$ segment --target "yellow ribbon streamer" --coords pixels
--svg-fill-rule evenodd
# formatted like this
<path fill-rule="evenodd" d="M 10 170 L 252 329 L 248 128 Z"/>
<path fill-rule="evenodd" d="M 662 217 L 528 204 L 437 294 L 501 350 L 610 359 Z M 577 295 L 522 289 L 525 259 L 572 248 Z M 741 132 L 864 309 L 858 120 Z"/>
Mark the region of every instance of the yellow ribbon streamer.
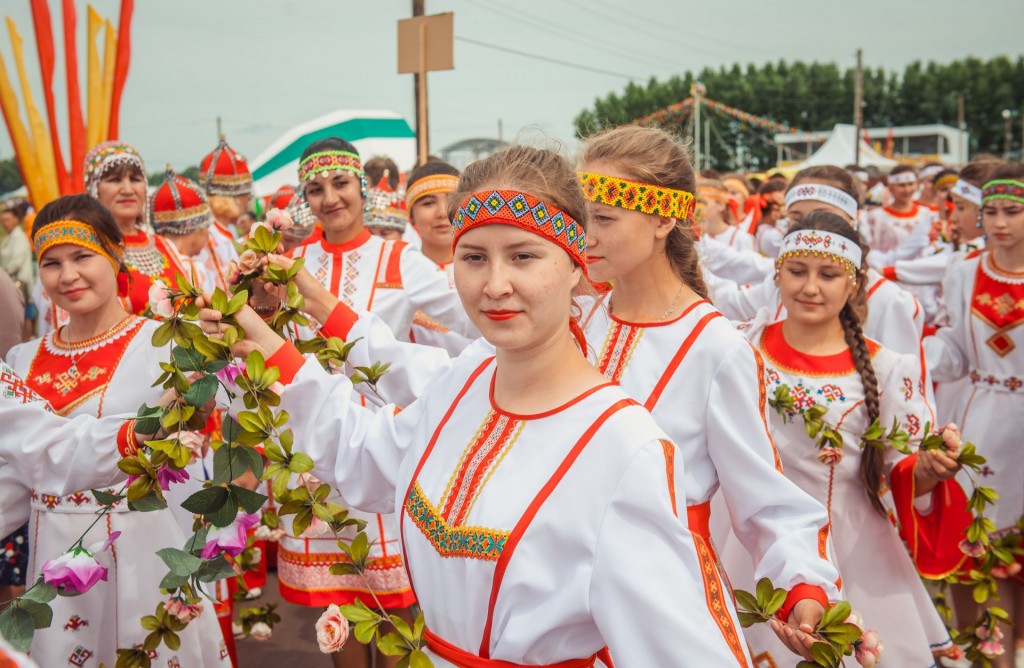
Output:
<path fill-rule="evenodd" d="M 103 132 L 101 127 L 103 103 L 102 77 L 99 54 L 97 46 L 97 37 L 103 23 L 103 19 L 92 5 L 87 5 L 87 129 L 86 133 L 87 141 L 87 148 L 90 149 L 103 141 Z"/>
<path fill-rule="evenodd" d="M 108 132 L 111 108 L 114 75 L 117 46 L 117 32 L 110 20 L 105 20 L 105 42 L 104 47 L 101 101 L 100 127 L 99 132 L 102 141 L 109 139 Z"/>
<path fill-rule="evenodd" d="M 14 58 L 22 90 L 31 140 L 31 151 L 34 155 L 34 165 L 39 174 L 38 195 L 33 195 L 33 206 L 38 202 L 44 204 L 60 196 L 60 192 L 51 137 L 42 116 L 35 104 L 24 63 L 23 52 L 23 41 L 13 21 L 8 17 L 7 22 Z"/>
<path fill-rule="evenodd" d="M 42 181 L 42 175 L 38 166 L 34 147 L 25 127 L 21 122 L 18 101 L 1 53 L 0 53 L 0 102 L 3 106 L 8 123 L 13 146 L 23 172 L 23 178 L 33 205 L 37 209 L 46 203 Z"/>

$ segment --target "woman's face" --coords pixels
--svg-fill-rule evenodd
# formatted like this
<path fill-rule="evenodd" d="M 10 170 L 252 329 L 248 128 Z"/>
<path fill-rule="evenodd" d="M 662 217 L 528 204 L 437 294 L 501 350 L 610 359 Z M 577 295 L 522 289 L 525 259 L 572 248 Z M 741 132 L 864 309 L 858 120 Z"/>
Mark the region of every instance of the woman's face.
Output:
<path fill-rule="evenodd" d="M 424 244 L 435 248 L 444 247 L 450 247 L 452 242 L 452 227 L 447 213 L 448 197 L 445 192 L 423 196 L 415 202 L 410 213 L 411 221 L 422 239 Z"/>
<path fill-rule="evenodd" d="M 595 202 L 588 202 L 587 253 L 588 272 L 590 279 L 596 282 L 605 282 L 629 275 L 637 269 L 650 261 L 659 253 L 663 253 L 667 237 L 675 226 L 675 220 Z M 598 163 L 579 167 L 581 170 L 624 178 L 632 178 L 609 164 Z"/>
<path fill-rule="evenodd" d="M 486 339 L 497 348 L 507 351 L 525 351 L 534 349 L 567 334 L 572 292 L 582 276 L 582 271 L 562 248 L 538 235 L 508 224 L 489 224 L 469 230 L 462 234 L 455 249 L 454 266 L 455 285 L 467 314 Z"/>
<path fill-rule="evenodd" d="M 781 219 L 785 210 L 785 201 L 783 191 L 775 191 L 764 195 L 764 196 L 769 205 L 763 216 L 763 221 L 767 221 L 774 225 Z"/>
<path fill-rule="evenodd" d="M 141 218 L 146 198 L 146 180 L 141 171 L 133 168 L 113 169 L 105 174 L 100 180 L 97 187 L 97 198 L 113 215 L 118 224 L 123 227 L 133 224 Z"/>
<path fill-rule="evenodd" d="M 72 317 L 93 312 L 108 305 L 111 300 L 117 298 L 117 275 L 108 259 L 98 253 L 74 244 L 60 244 L 47 250 L 39 261 L 39 280 L 54 304 L 70 313 Z"/>
<path fill-rule="evenodd" d="M 830 258 L 810 256 L 792 256 L 784 259 L 778 273 L 778 284 L 781 300 L 787 311 L 787 317 L 805 325 L 819 326 L 838 318 L 840 312 L 856 288 L 845 265 Z"/>
<path fill-rule="evenodd" d="M 786 209 L 788 217 L 792 224 L 798 223 L 804 216 L 814 211 L 827 211 L 841 217 L 853 226 L 853 220 L 842 210 L 837 207 L 827 203 L 814 200 L 802 200 L 793 203 Z"/>
<path fill-rule="evenodd" d="M 703 193 L 698 189 L 697 211 L 701 213 L 703 221 L 720 221 L 724 218 L 727 208 L 727 204 L 705 190 Z"/>
<path fill-rule="evenodd" d="M 363 210 L 364 202 L 361 192 L 361 182 L 358 176 L 352 172 L 345 171 L 327 178 L 316 177 L 305 183 L 305 195 L 311 211 L 323 226 L 326 233 L 331 236 L 354 236 L 363 230 Z"/>
<path fill-rule="evenodd" d="M 982 221 L 984 230 L 988 240 L 985 247 L 996 247 L 1011 253 L 1024 253 L 1024 203 L 1011 200 L 996 199 L 988 202 L 982 208 Z"/>
<path fill-rule="evenodd" d="M 2 222 L 3 227 L 6 232 L 9 233 L 17 227 L 20 221 L 16 215 L 9 211 L 0 212 L 0 222 Z"/>
<path fill-rule="evenodd" d="M 969 240 L 975 238 L 981 234 L 981 230 L 977 227 L 979 212 L 979 207 L 971 202 L 961 197 L 954 195 L 952 199 L 954 206 L 950 216 L 950 222 L 958 232 L 961 239 Z"/>
<path fill-rule="evenodd" d="M 905 206 L 911 202 L 915 193 L 917 192 L 918 184 L 916 180 L 906 183 L 889 184 L 888 188 L 894 199 L 896 205 Z"/>

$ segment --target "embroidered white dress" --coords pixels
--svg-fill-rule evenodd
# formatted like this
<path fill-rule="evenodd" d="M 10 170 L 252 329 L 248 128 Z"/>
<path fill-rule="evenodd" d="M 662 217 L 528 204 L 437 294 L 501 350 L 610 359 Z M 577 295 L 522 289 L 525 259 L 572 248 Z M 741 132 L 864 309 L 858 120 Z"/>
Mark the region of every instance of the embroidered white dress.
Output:
<path fill-rule="evenodd" d="M 474 338 L 461 334 L 428 315 L 421 309 L 416 311 L 413 320 L 409 337 L 409 341 L 442 348 L 454 357 L 460 355 L 467 346 L 473 342 Z M 450 287 L 454 290 L 454 264 L 450 262 L 437 268 L 446 275 Z"/>
<path fill-rule="evenodd" d="M 408 338 L 416 314 L 419 310 L 439 324 L 456 332 L 471 333 L 473 329 L 447 276 L 423 255 L 410 249 L 404 242 L 386 241 L 365 231 L 358 238 L 343 244 L 331 244 L 321 237 L 296 249 L 292 256 L 304 258 L 306 269 L 347 306 L 375 313 L 404 339 Z M 300 537 L 292 536 L 290 518 L 285 518 L 286 535 L 278 543 L 278 573 L 282 596 L 291 602 L 316 607 L 348 602 L 357 596 L 369 605 L 374 602 L 358 575 L 336 576 L 329 573 L 330 565 L 346 558 L 337 545 L 337 539 L 329 530 L 316 535 L 316 526 Z M 366 577 L 382 604 L 390 608 L 405 608 L 414 600 L 402 562 L 396 517 L 387 513 L 363 513 L 356 509 L 351 516 L 367 521 L 367 535 L 371 542 L 372 567 Z M 360 403 L 381 404 L 377 396 L 360 397 Z M 310 338 L 311 331 L 298 327 L 296 333 L 302 338 Z M 341 539 L 352 539 L 352 532 L 347 530 L 341 534 Z M 345 498 L 335 498 L 337 502 L 347 505 Z"/>
<path fill-rule="evenodd" d="M 110 550 L 96 556 L 109 570 L 109 580 L 74 598 L 59 597 L 50 603 L 54 611 L 52 626 L 36 632 L 31 655 L 42 667 L 69 665 L 94 668 L 100 664 L 115 665 L 117 648 L 130 648 L 142 643 L 148 633 L 138 622 L 143 616 L 153 614 L 159 601 L 165 600 L 158 585 L 168 569 L 154 552 L 164 547 L 181 547 L 187 538 L 168 509 L 144 513 L 130 511 L 120 504 L 85 535 L 84 545 L 104 540 L 114 531 L 123 532 Z M 150 338 L 158 323 L 133 316 L 89 343 L 70 349 L 53 335 L 14 347 L 9 354 L 9 363 L 31 388 L 47 399 L 59 415 L 100 417 L 117 414 L 134 414 L 143 402 L 155 403 L 163 391 L 150 386 L 161 373 L 158 363 L 166 359 L 167 350 L 153 348 Z M 38 578 L 42 564 L 66 551 L 92 522 L 98 506 L 88 488 L 67 495 L 61 478 L 33 480 L 30 517 L 30 582 Z M 181 632 L 182 646 L 175 652 L 162 647 L 151 654 L 155 665 L 206 666 L 228 665 L 227 652 L 214 616 L 207 611 Z"/>
<path fill-rule="evenodd" d="M 989 252 L 982 252 L 951 268 L 943 288 L 950 323 L 924 342 L 928 365 L 936 381 L 947 382 L 967 377 L 969 383 L 960 394 L 950 417 L 960 427 L 964 440 L 976 443 L 979 453 L 989 459 L 979 482 L 995 489 L 1000 497 L 992 516 L 999 530 L 1012 528 L 1024 511 L 1024 459 L 1020 455 L 1021 435 L 1024 431 L 1024 326 L 1024 274 L 1013 274 L 996 267 Z"/>
<path fill-rule="evenodd" d="M 868 261 L 874 266 L 888 266 L 899 260 L 913 259 L 920 256 L 930 243 L 930 235 L 933 223 L 937 220 L 936 212 L 915 202 L 910 210 L 906 212 L 895 211 L 889 207 L 878 207 L 870 211 L 868 224 L 872 231 L 872 250 Z"/>
<path fill-rule="evenodd" d="M 795 405 L 786 423 L 772 410 L 770 421 L 787 477 L 828 507 L 831 528 L 831 553 L 842 579 L 843 593 L 863 618 L 867 629 L 877 630 L 885 648 L 883 658 L 885 665 L 926 668 L 935 665 L 932 651 L 948 647 L 952 642 L 891 519 L 881 515 L 871 506 L 859 476 L 860 436 L 869 426 L 863 403 L 863 387 L 849 351 L 830 356 L 809 356 L 787 345 L 778 322 L 765 326 L 763 316 L 748 334 L 765 358 L 765 382 L 769 396 L 774 396 L 779 385 L 786 384 Z M 890 426 L 895 418 L 917 441 L 930 412 L 919 388 L 917 361 L 913 356 L 901 355 L 868 341 L 880 390 L 881 424 Z M 818 460 L 816 444 L 807 436 L 800 414 L 817 403 L 828 407 L 824 420 L 838 428 L 844 439 L 843 458 L 833 467 Z M 765 660 L 765 652 L 780 665 L 788 665 L 792 655 L 765 626 L 747 630 L 756 660 Z M 726 542 L 722 553 L 737 587 L 751 590 L 755 581 L 749 574 L 742 579 L 740 571 L 748 557 L 733 539 Z M 886 452 L 887 472 L 905 457 L 891 448 Z"/>
<path fill-rule="evenodd" d="M 612 384 L 602 385 L 547 413 L 525 417 L 500 410 L 492 400 L 494 360 L 473 346 L 435 379 L 419 399 L 396 414 L 391 406 L 374 413 L 351 402 L 352 387 L 345 377 L 327 375 L 314 361 L 305 361 L 283 394 L 282 407 L 290 412 L 298 446 L 315 460 L 314 475 L 339 487 L 353 506 L 372 512 L 399 511 L 408 569 L 431 634 L 430 657 L 438 668 L 457 665 L 467 656 L 540 666 L 578 659 L 584 667 L 606 646 L 619 667 L 741 665 L 707 612 L 701 586 L 701 565 L 683 511 L 684 466 L 677 450 L 643 410 Z M 293 351 L 274 354 L 286 382 L 302 362 Z"/>
<path fill-rule="evenodd" d="M 705 234 L 700 239 L 697 244 L 702 266 L 705 270 L 723 278 L 740 283 L 755 283 L 773 275 L 774 271 L 774 260 L 752 250 L 742 251 L 731 247 Z"/>
<path fill-rule="evenodd" d="M 750 251 L 754 250 L 754 236 L 739 227 L 740 226 L 731 225 L 718 234 L 710 234 L 711 237 L 727 246 L 731 247 L 739 251 Z"/>

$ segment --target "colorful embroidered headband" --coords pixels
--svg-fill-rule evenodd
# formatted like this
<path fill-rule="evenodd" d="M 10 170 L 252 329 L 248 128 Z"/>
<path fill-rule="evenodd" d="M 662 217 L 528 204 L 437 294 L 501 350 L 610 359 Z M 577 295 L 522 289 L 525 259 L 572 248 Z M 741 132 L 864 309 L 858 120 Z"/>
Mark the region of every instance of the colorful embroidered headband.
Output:
<path fill-rule="evenodd" d="M 888 178 L 888 184 L 907 184 L 917 182 L 917 176 L 911 171 L 907 172 L 902 172 L 895 175 L 890 175 Z"/>
<path fill-rule="evenodd" d="M 687 191 L 661 187 L 607 175 L 585 172 L 577 172 L 585 196 L 589 201 L 631 210 L 683 220 L 690 221 L 695 207 L 695 199 L 693 194 Z"/>
<path fill-rule="evenodd" d="M 958 178 L 950 192 L 972 203 L 977 206 L 981 206 L 982 202 L 983 193 L 982 189 L 968 182 Z"/>
<path fill-rule="evenodd" d="M 826 257 L 844 263 L 854 276 L 861 266 L 862 254 L 860 246 L 855 242 L 843 236 L 826 231 L 801 229 L 791 232 L 783 238 L 776 264 L 780 267 L 785 257 L 804 256 Z"/>
<path fill-rule="evenodd" d="M 853 220 L 857 219 L 858 205 L 856 200 L 847 193 L 835 187 L 823 184 L 813 183 L 815 184 L 801 184 L 790 189 L 785 195 L 785 203 L 788 208 L 798 201 L 817 201 L 839 208 Z"/>
<path fill-rule="evenodd" d="M 140 153 L 132 146 L 123 142 L 109 141 L 99 144 L 89 151 L 85 159 L 84 172 L 84 185 L 88 193 L 94 197 L 97 197 L 98 183 L 106 172 L 118 165 L 123 164 L 134 166 L 145 176 L 146 170 Z"/>
<path fill-rule="evenodd" d="M 36 232 L 33 239 L 37 257 L 41 259 L 48 250 L 56 245 L 71 244 L 76 245 L 94 252 L 108 259 L 117 273 L 120 269 L 121 263 L 120 247 L 109 244 L 117 249 L 118 257 L 114 257 L 104 246 L 99 235 L 94 228 L 86 223 L 75 220 L 60 220 L 49 223 Z"/>
<path fill-rule="evenodd" d="M 955 184 L 958 180 L 958 176 L 955 174 L 949 174 L 936 180 L 933 184 L 932 189 L 936 190 L 948 184 Z"/>
<path fill-rule="evenodd" d="M 425 196 L 453 192 L 456 188 L 459 180 L 458 176 L 443 174 L 439 174 L 420 179 L 410 186 L 406 192 L 406 202 L 408 210 L 411 212 L 413 206 L 417 201 Z"/>
<path fill-rule="evenodd" d="M 933 165 L 924 168 L 921 170 L 920 175 L 921 179 L 926 179 L 934 176 L 944 170 L 944 167 L 937 165 Z"/>
<path fill-rule="evenodd" d="M 857 179 L 863 183 L 867 183 L 870 179 L 870 175 L 867 171 L 861 170 L 856 171 L 852 172 Z"/>
<path fill-rule="evenodd" d="M 573 218 L 556 207 L 529 194 L 513 190 L 494 190 L 474 193 L 464 199 L 452 222 L 454 230 L 453 249 L 462 234 L 469 229 L 487 224 L 500 223 L 514 225 L 550 240 L 565 250 L 575 262 L 586 270 L 586 245 L 584 229 Z"/>
<path fill-rule="evenodd" d="M 710 200 L 722 202 L 730 202 L 733 198 L 732 194 L 728 191 L 712 187 L 698 187 L 698 198 L 701 200 Z"/>
<path fill-rule="evenodd" d="M 307 157 L 300 165 L 298 172 L 298 176 L 300 183 L 311 180 L 318 175 L 322 175 L 326 178 L 330 177 L 330 172 L 336 172 L 340 175 L 344 170 L 361 177 L 364 175 L 362 164 L 359 155 L 348 151 L 330 150 L 314 153 Z"/>
<path fill-rule="evenodd" d="M 1024 203 L 1024 182 L 1013 180 L 995 180 L 987 182 L 983 190 L 982 203 L 986 204 L 992 200 L 1001 199 L 1009 200 Z"/>

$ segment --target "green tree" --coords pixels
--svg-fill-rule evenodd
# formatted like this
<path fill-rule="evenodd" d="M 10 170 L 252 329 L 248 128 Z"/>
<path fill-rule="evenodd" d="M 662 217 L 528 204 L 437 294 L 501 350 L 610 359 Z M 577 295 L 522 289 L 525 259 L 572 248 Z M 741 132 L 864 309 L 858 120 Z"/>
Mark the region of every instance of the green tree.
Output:
<path fill-rule="evenodd" d="M 177 172 L 179 175 L 197 182 L 200 181 L 201 174 L 198 166 L 193 165 L 180 172 Z M 149 186 L 159 187 L 164 181 L 165 171 L 151 172 L 147 178 Z"/>
<path fill-rule="evenodd" d="M 16 162 L 13 158 L 5 160 L 0 160 L 0 194 L 7 193 L 19 188 L 24 184 Z"/>

